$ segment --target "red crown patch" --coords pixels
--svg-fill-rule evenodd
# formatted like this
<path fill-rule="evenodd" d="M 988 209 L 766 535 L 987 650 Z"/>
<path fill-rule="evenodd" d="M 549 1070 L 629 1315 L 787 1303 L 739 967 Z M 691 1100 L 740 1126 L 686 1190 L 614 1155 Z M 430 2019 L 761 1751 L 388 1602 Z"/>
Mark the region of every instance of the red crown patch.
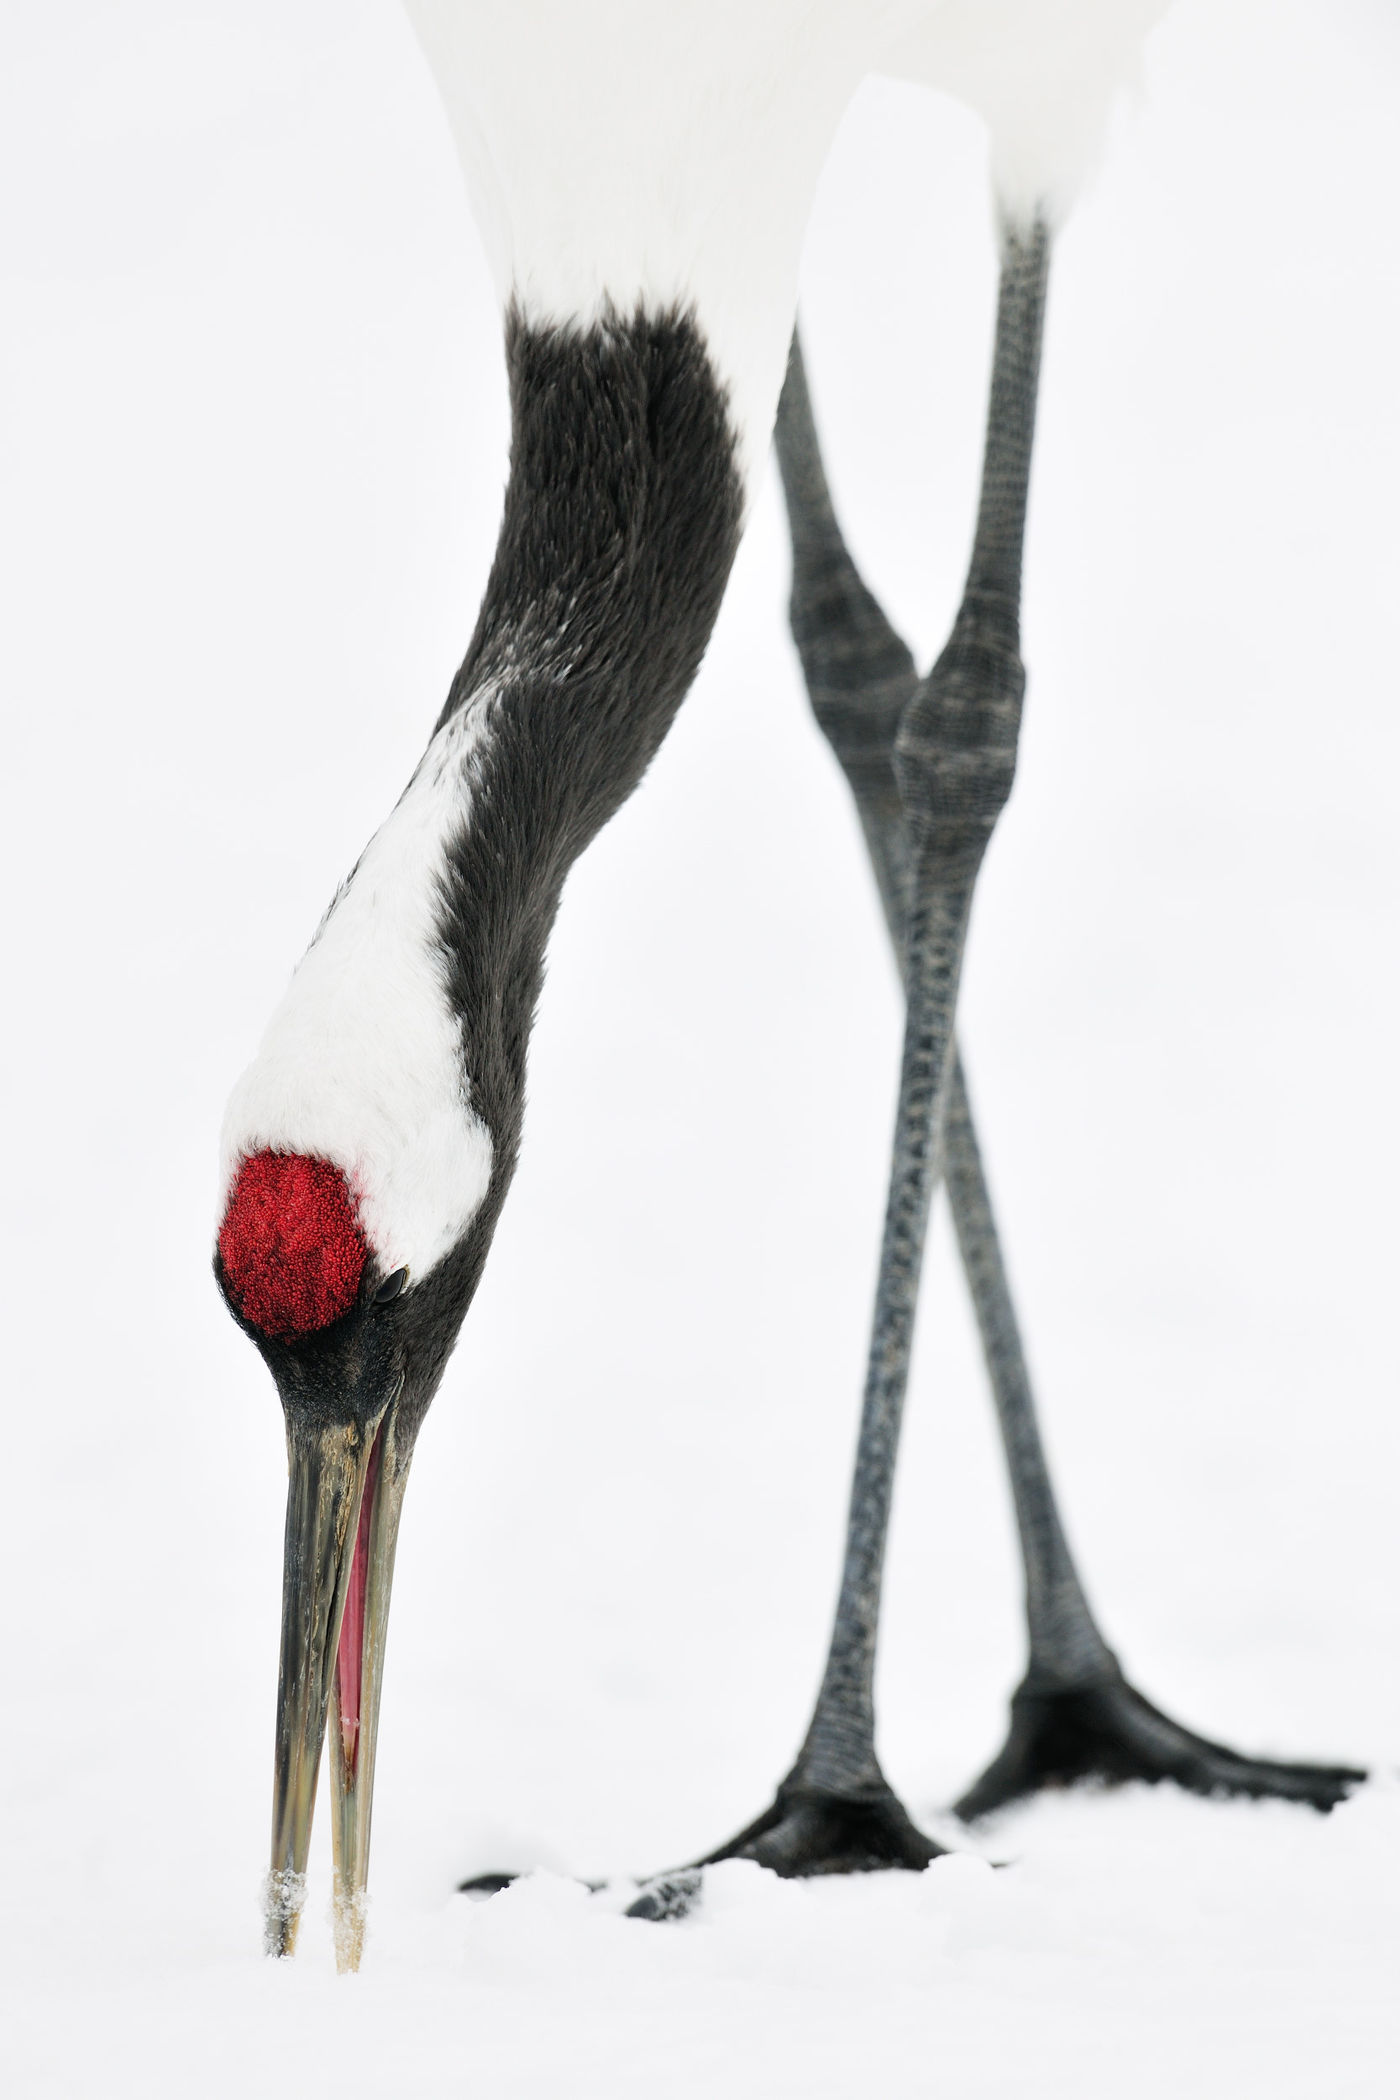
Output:
<path fill-rule="evenodd" d="M 314 1332 L 331 1324 L 351 1308 L 357 1298 L 368 1252 L 349 1187 L 342 1171 L 325 1159 L 264 1150 L 243 1160 L 234 1183 L 217 1242 L 230 1293 L 241 1316 L 269 1336 L 285 1339 Z"/>

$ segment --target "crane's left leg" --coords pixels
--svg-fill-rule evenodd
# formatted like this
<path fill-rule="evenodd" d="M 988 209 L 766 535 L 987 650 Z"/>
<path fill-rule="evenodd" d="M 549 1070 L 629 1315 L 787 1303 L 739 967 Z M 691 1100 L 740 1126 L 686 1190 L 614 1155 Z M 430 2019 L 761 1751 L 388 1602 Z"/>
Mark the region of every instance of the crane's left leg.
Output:
<path fill-rule="evenodd" d="M 789 1877 L 888 1867 L 923 1868 L 942 1849 L 915 1826 L 881 1772 L 876 1752 L 873 1690 L 884 1556 L 927 1221 L 939 1175 L 942 1132 L 956 1058 L 953 1034 L 958 985 L 976 880 L 988 841 L 1013 782 L 1025 677 L 1019 654 L 1020 568 L 1048 256 L 1048 234 L 1039 225 L 1027 233 L 1008 229 L 1004 245 L 981 501 L 966 589 L 948 646 L 901 710 L 892 753 L 904 848 L 901 875 L 906 1021 L 889 1193 L 837 1611 L 821 1688 L 799 1756 L 769 1811 L 703 1862 L 742 1855 Z M 674 1884 L 646 1890 L 635 1909 L 656 1916 L 691 1892 Z"/>

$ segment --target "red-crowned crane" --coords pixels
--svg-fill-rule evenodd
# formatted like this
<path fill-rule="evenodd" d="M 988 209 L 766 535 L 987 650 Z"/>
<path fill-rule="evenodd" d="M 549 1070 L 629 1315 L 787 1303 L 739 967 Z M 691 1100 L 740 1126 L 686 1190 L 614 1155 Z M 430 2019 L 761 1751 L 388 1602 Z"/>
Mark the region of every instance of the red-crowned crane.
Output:
<path fill-rule="evenodd" d="M 709 1859 L 742 1854 L 787 1875 L 926 1865 L 938 1851 L 891 1791 L 876 1760 L 873 1687 L 881 1576 L 926 1221 L 944 1174 L 1005 1440 L 1025 1565 L 1030 1660 L 1003 1752 L 958 1806 L 970 1818 L 1049 1782 L 1134 1776 L 1332 1806 L 1359 1773 L 1246 1758 L 1179 1728 L 1130 1687 L 1096 1625 L 1071 1560 L 1050 1487 L 952 1027 L 977 869 L 1014 774 L 1023 682 L 1018 621 L 1022 540 L 1051 235 L 1160 0 L 408 0 L 449 118 L 501 295 L 514 425 L 500 540 L 475 632 L 420 766 L 332 902 L 228 1108 L 216 1272 L 229 1306 L 272 1370 L 285 1411 L 290 1464 L 267 1945 L 290 1953 L 300 1913 L 319 1759 L 330 1715 L 338 1960 L 360 1961 L 378 1710 L 395 1543 L 415 1439 L 477 1285 L 518 1154 L 527 1047 L 547 940 L 569 866 L 642 778 L 705 651 L 775 420 L 794 548 L 793 625 L 813 705 L 853 788 L 906 986 L 907 1020 L 886 1224 L 840 1594 L 825 1676 L 799 1757 L 767 1812 Z M 987 118 L 1002 237 L 1001 283 L 981 498 L 965 592 L 948 646 L 923 680 L 849 560 L 827 494 L 794 328 L 799 250 L 815 180 L 834 126 L 861 77 L 878 69 L 952 88 Z M 650 1884 L 634 1909 L 656 1917 L 693 1900 L 694 1870 Z"/>

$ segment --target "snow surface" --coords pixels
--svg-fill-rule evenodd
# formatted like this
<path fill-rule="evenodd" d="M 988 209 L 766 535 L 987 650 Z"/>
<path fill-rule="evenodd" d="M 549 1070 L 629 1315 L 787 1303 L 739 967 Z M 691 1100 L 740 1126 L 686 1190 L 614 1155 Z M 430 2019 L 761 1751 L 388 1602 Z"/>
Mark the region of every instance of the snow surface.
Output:
<path fill-rule="evenodd" d="M 6 2095 L 889 2095 L 1372 2099 L 1395 2090 L 1400 1791 L 1382 1781 L 1332 1818 L 1148 1792 L 1037 1802 L 957 1859 L 923 1876 L 795 1888 L 727 1867 L 695 1920 L 669 1931 L 629 1923 L 566 1878 L 649 1869 L 711 1846 L 765 1803 L 803 1728 L 827 1633 L 871 1286 L 899 1018 L 844 791 L 807 719 L 781 619 L 786 557 L 769 485 L 701 680 L 649 781 L 575 873 L 560 920 L 534 1057 L 526 1155 L 470 1325 L 422 1442 L 407 1500 L 385 1694 L 369 1951 L 357 1980 L 332 1974 L 323 1827 L 302 1956 L 276 1968 L 259 1957 L 280 1568 L 282 1439 L 273 1390 L 209 1284 L 220 1109 L 333 885 L 413 767 L 470 624 L 496 525 L 506 420 L 487 280 L 430 82 L 388 0 L 8 2 L 0 15 L 0 558 L 6 741 L 6 1494 L 0 2080 Z M 968 1058 L 1072 1531 L 1108 1629 L 1144 1691 L 1194 1725 L 1259 1749 L 1396 1764 L 1400 1432 L 1394 1340 L 1400 717 L 1395 683 L 1398 21 L 1378 0 L 1183 0 L 1151 47 L 1145 106 L 1120 128 L 1055 266 L 1029 562 L 1025 763 L 979 897 L 964 1011 Z M 976 123 L 905 90 L 872 87 L 849 119 L 825 178 L 807 260 L 809 357 L 841 504 L 866 570 L 925 657 L 947 627 L 969 530 L 993 279 Z M 930 1822 L 997 1746 L 1022 1656 L 1011 1529 L 975 1347 L 941 1220 L 909 1410 L 879 1687 L 885 1765 Z M 456 1877 L 499 1864 L 544 1870 L 484 1907 L 450 1894 Z"/>

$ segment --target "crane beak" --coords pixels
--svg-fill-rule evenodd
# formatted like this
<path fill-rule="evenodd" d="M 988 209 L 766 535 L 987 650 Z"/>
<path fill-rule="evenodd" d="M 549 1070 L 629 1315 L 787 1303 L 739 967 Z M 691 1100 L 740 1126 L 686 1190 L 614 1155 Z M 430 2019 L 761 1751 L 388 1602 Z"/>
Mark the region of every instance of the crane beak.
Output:
<path fill-rule="evenodd" d="M 334 1802 L 335 1930 L 337 1968 L 356 1970 L 362 1952 L 376 1737 L 394 1557 L 408 1463 L 395 1449 L 393 1404 L 368 1424 L 314 1424 L 288 1417 L 289 1470 L 271 1856 L 266 1898 L 265 1945 L 269 1955 L 292 1954 L 303 1901 L 318 1772 L 329 1710 L 332 1715 L 331 1763 Z"/>

